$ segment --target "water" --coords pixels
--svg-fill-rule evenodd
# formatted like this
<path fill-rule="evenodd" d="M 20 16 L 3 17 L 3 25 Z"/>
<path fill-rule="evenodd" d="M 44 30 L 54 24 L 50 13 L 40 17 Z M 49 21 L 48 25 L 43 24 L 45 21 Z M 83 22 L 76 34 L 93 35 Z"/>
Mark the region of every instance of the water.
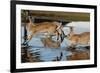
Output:
<path fill-rule="evenodd" d="M 51 61 L 56 60 L 57 56 L 59 58 L 60 56 L 61 58 L 60 60 L 62 61 L 65 61 L 67 56 L 71 55 L 71 52 L 69 51 L 67 51 L 66 47 L 68 43 L 66 42 L 67 43 L 63 43 L 68 40 L 65 39 L 64 41 L 61 45 L 61 47 L 57 48 L 45 48 L 42 42 L 41 43 L 41 38 L 39 37 L 33 37 L 32 40 L 27 44 L 30 46 L 31 46 L 29 50 L 30 52 L 34 54 L 35 54 L 36 55 L 34 56 L 39 56 L 40 60 L 43 61 Z M 62 58 L 61 56 L 61 52 L 62 54 Z M 37 54 L 34 53 L 39 53 Z"/>
<path fill-rule="evenodd" d="M 32 55 L 34 58 L 38 58 L 40 62 L 41 60 L 42 62 L 53 61 L 66 61 L 67 60 L 67 56 L 73 55 L 72 54 L 72 52 L 67 50 L 66 46 L 67 48 L 70 44 L 70 40 L 69 40 L 66 38 L 65 37 L 63 42 L 62 42 L 60 47 L 58 48 L 48 48 L 44 47 L 43 43 L 41 42 L 41 38 L 45 37 L 45 36 L 41 34 L 37 34 L 39 35 L 34 36 L 30 42 L 27 44 L 32 47 L 28 48 L 27 48 L 30 53 L 32 53 Z M 82 25 L 81 27 L 81 31 L 80 29 L 78 30 L 75 29 L 76 32 L 79 33 L 85 31 L 89 31 L 89 28 L 85 29 L 86 30 L 82 29 Z M 65 27 L 64 27 L 63 31 L 66 33 L 68 33 L 69 29 Z M 20 37 L 25 37 L 24 36 L 24 29 L 22 26 L 22 35 L 21 33 L 22 36 Z M 22 38 L 21 42 L 23 43 L 24 41 L 24 39 Z M 79 26 L 78 27 L 79 29 Z M 54 38 L 55 40 L 55 37 Z"/>

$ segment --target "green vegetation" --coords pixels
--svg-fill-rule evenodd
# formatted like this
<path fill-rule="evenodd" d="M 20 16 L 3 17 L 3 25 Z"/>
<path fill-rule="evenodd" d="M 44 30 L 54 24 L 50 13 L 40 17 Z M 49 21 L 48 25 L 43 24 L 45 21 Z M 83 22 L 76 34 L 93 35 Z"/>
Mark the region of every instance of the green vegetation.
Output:
<path fill-rule="evenodd" d="M 26 10 L 22 10 L 21 13 L 22 20 L 25 20 L 28 15 L 29 17 L 29 15 L 33 17 L 37 17 L 46 19 L 55 20 L 68 21 L 66 22 L 77 21 L 90 21 L 90 14 L 89 13 L 85 13 L 73 12 L 64 12 L 50 11 L 43 11 L 29 10 L 30 11 Z"/>

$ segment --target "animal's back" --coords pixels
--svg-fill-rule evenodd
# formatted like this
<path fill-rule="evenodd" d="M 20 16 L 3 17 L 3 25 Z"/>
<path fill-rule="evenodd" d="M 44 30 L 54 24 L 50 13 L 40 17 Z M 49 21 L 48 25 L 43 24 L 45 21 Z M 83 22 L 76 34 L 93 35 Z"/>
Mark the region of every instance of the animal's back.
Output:
<path fill-rule="evenodd" d="M 70 39 L 75 45 L 75 43 L 78 44 L 88 44 L 90 40 L 90 32 L 84 32 L 80 34 L 74 34 Z"/>
<path fill-rule="evenodd" d="M 35 27 L 31 30 L 34 30 L 35 28 L 35 31 L 44 32 L 50 32 L 50 31 L 54 32 L 57 27 L 58 26 L 54 24 L 51 22 L 44 22 L 35 24 L 37 26 L 33 26 Z"/>

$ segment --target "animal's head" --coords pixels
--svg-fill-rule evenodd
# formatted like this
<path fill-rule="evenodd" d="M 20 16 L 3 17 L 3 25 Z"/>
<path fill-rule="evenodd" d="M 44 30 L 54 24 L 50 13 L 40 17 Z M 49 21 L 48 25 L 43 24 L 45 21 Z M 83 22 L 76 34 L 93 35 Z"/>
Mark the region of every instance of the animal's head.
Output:
<path fill-rule="evenodd" d="M 66 36 L 68 39 L 71 35 L 72 34 L 67 34 Z"/>
<path fill-rule="evenodd" d="M 69 39 L 72 37 L 73 37 L 74 34 L 72 33 L 70 33 L 65 36 Z"/>
<path fill-rule="evenodd" d="M 45 37 L 47 38 L 42 38 L 41 41 L 48 41 L 52 39 L 49 37 Z"/>
<path fill-rule="evenodd" d="M 68 27 L 70 31 L 69 32 L 66 36 L 67 38 L 71 38 L 69 37 L 73 36 L 74 32 L 73 28 L 75 27 L 72 26 L 66 26 Z"/>
<path fill-rule="evenodd" d="M 27 16 L 25 21 L 26 25 L 33 25 L 34 20 L 32 19 L 35 18 L 31 16 Z"/>

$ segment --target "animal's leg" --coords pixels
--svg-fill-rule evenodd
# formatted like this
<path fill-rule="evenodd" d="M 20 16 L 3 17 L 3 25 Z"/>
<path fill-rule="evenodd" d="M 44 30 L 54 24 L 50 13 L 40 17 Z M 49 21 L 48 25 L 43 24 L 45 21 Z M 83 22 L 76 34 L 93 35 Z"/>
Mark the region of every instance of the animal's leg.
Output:
<path fill-rule="evenodd" d="M 29 35 L 27 35 L 27 39 L 24 43 L 24 44 L 28 44 L 28 42 L 32 39 L 33 35 L 31 34 Z"/>
<path fill-rule="evenodd" d="M 33 35 L 31 34 L 29 35 L 27 35 L 27 40 L 31 41 L 30 40 L 32 39 Z"/>
<path fill-rule="evenodd" d="M 44 42 L 44 47 L 47 47 L 46 42 Z"/>
<path fill-rule="evenodd" d="M 46 36 L 46 38 L 52 37 L 51 36 L 49 32 Z"/>
<path fill-rule="evenodd" d="M 61 36 L 61 41 L 62 43 L 65 37 L 65 34 L 63 30 L 62 29 L 60 30 L 61 32 L 60 38 Z"/>
<path fill-rule="evenodd" d="M 55 34 L 57 37 L 56 41 L 57 40 L 58 42 L 59 38 L 59 34 L 60 35 L 58 31 L 56 30 Z"/>
<path fill-rule="evenodd" d="M 46 40 L 43 40 L 43 43 L 44 47 L 48 47 L 46 45 Z"/>
<path fill-rule="evenodd" d="M 65 34 L 63 30 L 61 29 L 57 29 L 59 30 L 56 30 L 58 34 L 58 36 L 57 34 L 59 40 L 59 35 L 62 43 L 63 39 L 64 41 L 65 35 Z"/>

